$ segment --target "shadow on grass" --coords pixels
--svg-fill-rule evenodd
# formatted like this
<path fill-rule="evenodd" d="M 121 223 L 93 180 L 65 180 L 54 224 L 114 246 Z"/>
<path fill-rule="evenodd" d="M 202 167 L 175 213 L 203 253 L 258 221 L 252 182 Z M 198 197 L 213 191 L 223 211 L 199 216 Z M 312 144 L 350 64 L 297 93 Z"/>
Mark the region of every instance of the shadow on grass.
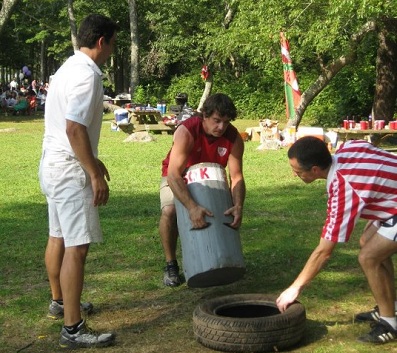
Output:
<path fill-rule="evenodd" d="M 324 216 L 324 189 L 316 187 L 312 189 L 294 186 L 286 193 L 280 193 L 279 188 L 266 186 L 251 189 L 247 195 L 244 221 L 240 232 L 247 271 L 243 279 L 230 285 L 191 290 L 184 285 L 174 290 L 163 287 L 161 282 L 164 258 L 158 233 L 158 224 L 160 213 L 158 192 L 114 191 L 107 206 L 100 209 L 101 220 L 105 241 L 104 245 L 93 245 L 87 259 L 85 296 L 92 296 L 97 306 L 92 319 L 98 323 L 111 323 L 118 336 L 117 347 L 108 351 L 126 352 L 132 352 L 134 346 L 143 341 L 157 349 L 164 344 L 164 352 L 176 344 L 168 339 L 176 335 L 177 346 L 192 345 L 191 349 L 184 352 L 201 352 L 200 347 L 195 343 L 191 326 L 191 316 L 194 308 L 200 301 L 224 295 L 240 293 L 264 293 L 276 296 L 291 283 L 303 266 L 311 252 L 318 243 Z M 36 202 L 10 203 L 0 217 L 0 221 L 4 230 L 0 236 L 3 252 L 7 249 L 7 255 L 0 260 L 1 292 L 4 299 L 5 317 L 32 318 L 27 308 L 35 312 L 34 316 L 45 315 L 46 305 L 43 299 L 50 296 L 43 259 L 47 240 L 47 207 L 43 197 Z M 357 255 L 352 245 L 352 252 L 340 252 L 332 261 L 331 274 L 317 280 L 306 292 L 323 305 L 346 298 L 357 285 L 362 282 L 362 277 L 353 272 L 344 284 L 340 277 L 350 270 Z M 35 340 L 33 345 L 22 352 L 45 352 L 56 347 L 60 324 L 41 323 L 46 338 Z M 298 349 L 322 340 L 327 333 L 326 324 L 313 320 L 307 320 L 306 334 Z M 17 332 L 26 334 L 35 324 L 29 323 L 11 325 Z M 253 198 L 259 194 L 264 196 Z"/>
<path fill-rule="evenodd" d="M 253 290 L 266 290 L 270 292 L 278 291 L 289 285 L 301 269 L 318 242 L 323 218 L 323 211 L 318 211 L 318 192 L 302 194 L 299 188 L 288 195 L 281 195 L 278 191 L 266 188 L 266 203 L 250 206 L 247 196 L 246 215 L 240 233 L 247 270 L 245 277 L 246 284 Z M 158 194 L 152 193 L 123 195 L 115 192 L 107 206 L 100 208 L 101 221 L 105 241 L 104 245 L 93 245 L 87 260 L 95 263 L 93 269 L 95 273 L 125 271 L 144 271 L 145 265 L 153 271 L 157 271 L 160 278 L 164 260 L 158 230 L 158 223 L 160 214 Z M 5 213 L 0 216 L 0 221 L 4 231 L 0 236 L 2 243 L 8 250 L 7 260 L 2 262 L 2 275 L 12 278 L 14 274 L 28 269 L 42 267 L 42 259 L 47 238 L 47 208 L 43 198 L 41 203 L 9 204 Z M 356 260 L 357 252 L 338 252 L 331 261 L 334 274 L 345 273 Z M 342 296 L 346 293 L 337 286 L 332 286 L 332 279 L 326 279 L 330 288 L 322 293 L 316 293 L 319 298 L 328 299 L 331 295 Z M 313 203 L 311 215 L 318 215 L 319 221 L 312 220 L 302 213 L 300 203 Z M 250 192 L 257 193 L 264 192 L 259 189 Z M 313 229 L 313 223 L 318 224 L 318 229 Z"/>
<path fill-rule="evenodd" d="M 305 347 L 313 344 L 324 339 L 328 333 L 328 329 L 324 323 L 313 320 L 306 319 L 306 324 L 305 331 L 302 340 L 292 347 L 283 351 L 289 352 L 292 351 L 296 351 Z"/>

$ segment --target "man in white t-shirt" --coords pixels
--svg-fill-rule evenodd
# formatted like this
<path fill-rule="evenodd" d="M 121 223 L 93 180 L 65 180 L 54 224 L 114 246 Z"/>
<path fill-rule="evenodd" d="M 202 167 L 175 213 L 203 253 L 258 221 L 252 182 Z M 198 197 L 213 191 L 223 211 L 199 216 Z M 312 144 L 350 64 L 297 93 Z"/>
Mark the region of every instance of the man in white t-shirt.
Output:
<path fill-rule="evenodd" d="M 41 188 L 47 199 L 49 219 L 49 237 L 45 255 L 45 260 L 52 296 L 48 317 L 55 319 L 64 317 L 64 325 L 61 332 L 60 345 L 65 348 L 96 347 L 108 346 L 114 342 L 114 335 L 110 333 L 98 334 L 88 328 L 81 315 L 81 310 L 90 312 L 93 308 L 91 303 L 80 303 L 83 286 L 84 266 L 90 243 L 102 241 L 102 234 L 99 222 L 98 206 L 106 205 L 109 195 L 109 189 L 106 179 L 110 181 L 107 169 L 98 158 L 98 145 L 103 113 L 103 97 L 102 74 L 99 67 L 105 63 L 113 51 L 119 26 L 110 19 L 101 15 L 93 14 L 86 17 L 81 24 L 77 38 L 80 49 L 62 65 L 53 78 L 46 102 L 43 150 L 39 173 Z"/>

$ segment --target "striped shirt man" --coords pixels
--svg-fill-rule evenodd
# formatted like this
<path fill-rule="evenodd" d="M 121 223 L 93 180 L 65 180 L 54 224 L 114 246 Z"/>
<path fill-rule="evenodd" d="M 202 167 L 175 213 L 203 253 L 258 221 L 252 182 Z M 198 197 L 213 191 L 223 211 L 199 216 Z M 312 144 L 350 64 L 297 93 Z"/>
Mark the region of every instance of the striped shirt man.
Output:
<path fill-rule="evenodd" d="M 378 148 L 365 141 L 357 140 L 344 143 L 333 157 L 333 161 L 327 179 L 328 202 L 327 207 L 327 218 L 322 233 L 322 237 L 333 242 L 347 242 L 359 218 L 385 221 L 397 214 L 397 156 L 393 154 Z"/>

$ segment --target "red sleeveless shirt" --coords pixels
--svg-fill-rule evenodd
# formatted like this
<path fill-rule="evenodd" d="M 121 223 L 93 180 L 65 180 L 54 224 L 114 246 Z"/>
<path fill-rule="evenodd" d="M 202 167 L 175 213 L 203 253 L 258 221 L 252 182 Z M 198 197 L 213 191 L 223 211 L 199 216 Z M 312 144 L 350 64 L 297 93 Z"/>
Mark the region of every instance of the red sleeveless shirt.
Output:
<path fill-rule="evenodd" d="M 205 132 L 202 125 L 202 117 L 194 116 L 182 122 L 181 125 L 185 126 L 193 137 L 194 141 L 194 145 L 189 156 L 186 167 L 187 168 L 198 163 L 217 163 L 225 167 L 227 166 L 227 161 L 238 133 L 237 129 L 231 124 L 228 126 L 224 134 L 220 137 L 209 136 Z M 171 149 L 162 163 L 162 176 L 167 176 Z"/>

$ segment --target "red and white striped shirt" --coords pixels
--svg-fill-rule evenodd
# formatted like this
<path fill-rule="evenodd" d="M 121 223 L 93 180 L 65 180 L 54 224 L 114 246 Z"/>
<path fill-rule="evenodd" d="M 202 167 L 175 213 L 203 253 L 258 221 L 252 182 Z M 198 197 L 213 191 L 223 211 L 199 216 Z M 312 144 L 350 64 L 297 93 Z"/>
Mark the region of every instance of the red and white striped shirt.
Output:
<path fill-rule="evenodd" d="M 397 214 L 397 156 L 376 147 L 365 141 L 357 140 L 344 143 L 336 153 L 327 178 L 328 201 L 327 206 L 327 218 L 322 233 L 322 237 L 333 242 L 347 242 L 355 225 L 360 217 L 369 220 L 386 220 Z"/>

